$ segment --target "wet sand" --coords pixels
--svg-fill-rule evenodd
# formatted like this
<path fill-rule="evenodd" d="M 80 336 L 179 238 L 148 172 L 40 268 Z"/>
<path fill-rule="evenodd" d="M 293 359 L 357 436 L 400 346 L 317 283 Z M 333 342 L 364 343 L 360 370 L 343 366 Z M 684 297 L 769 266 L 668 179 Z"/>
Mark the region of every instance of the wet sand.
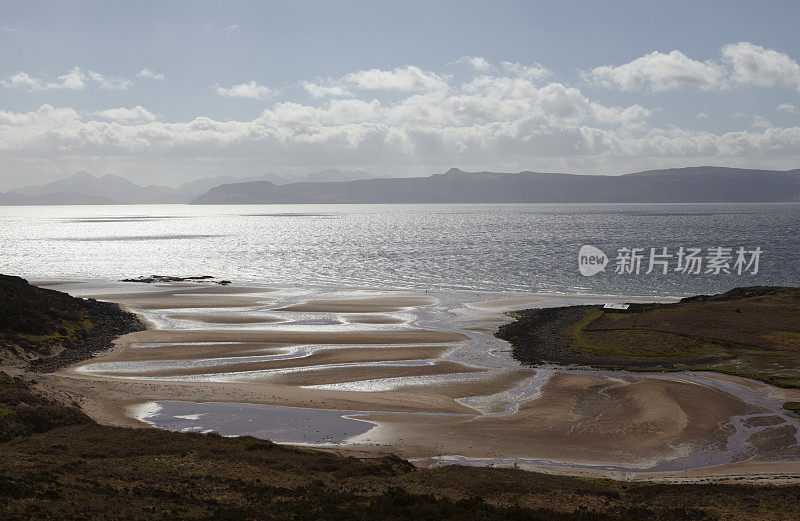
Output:
<path fill-rule="evenodd" d="M 169 319 L 186 320 L 214 324 L 256 324 L 282 322 L 281 318 L 273 315 L 269 315 L 254 313 L 227 313 L 223 314 L 199 313 L 172 313 L 164 316 Z"/>
<path fill-rule="evenodd" d="M 504 416 L 481 416 L 456 422 L 447 417 L 403 414 L 389 417 L 365 415 L 358 418 L 379 422 L 379 427 L 355 439 L 383 443 L 393 439 L 404 440 L 406 457 L 433 457 L 444 451 L 470 458 L 504 458 L 511 454 L 522 459 L 535 459 L 583 464 L 649 466 L 664 458 L 683 456 L 693 449 L 711 443 L 724 443 L 725 433 L 719 429 L 732 415 L 752 413 L 756 410 L 736 398 L 714 389 L 651 378 L 630 382 L 611 382 L 606 379 L 590 376 L 557 374 L 545 385 L 540 398 L 523 404 L 516 414 Z M 443 428 L 448 430 L 446 443 L 434 435 Z M 711 411 L 706 406 L 707 402 L 716 404 Z"/>
<path fill-rule="evenodd" d="M 360 316 L 356 315 L 354 316 L 344 315 L 344 320 L 349 323 L 372 324 L 394 324 L 403 323 L 403 319 L 386 315 L 364 315 Z"/>
<path fill-rule="evenodd" d="M 226 424 L 213 408 L 196 419 L 170 418 L 171 410 L 187 410 L 192 404 L 227 403 L 224 414 L 241 420 L 249 410 L 262 422 L 244 432 L 275 432 L 275 424 L 302 425 L 289 409 L 244 409 L 258 404 L 318 410 L 338 428 L 355 419 L 372 427 L 347 437 L 323 433 L 296 438 L 362 455 L 396 453 L 422 466 L 452 463 L 502 466 L 507 465 L 572 474 L 667 480 L 731 479 L 736 473 L 765 475 L 772 461 L 781 458 L 780 473 L 800 472 L 800 430 L 797 423 L 781 414 L 775 397 L 800 395 L 747 380 L 712 374 L 639 374 L 557 368 L 525 369 L 509 358 L 508 346 L 491 335 L 494 325 L 508 320 L 501 311 L 532 305 L 566 305 L 582 300 L 563 296 L 468 296 L 440 293 L 429 295 L 318 288 L 266 290 L 226 287 L 132 290 L 127 287 L 103 296 L 142 314 L 151 323 L 163 323 L 159 316 L 197 323 L 197 329 L 152 329 L 122 337 L 111 351 L 41 379 L 74 395 L 89 414 L 100 422 L 131 426 L 149 424 L 202 430 Z M 136 412 L 160 407 L 156 402 L 173 404 L 150 416 Z M 276 322 L 254 321 L 266 316 L 277 318 Z"/>
<path fill-rule="evenodd" d="M 330 344 L 354 344 L 358 345 L 379 344 L 408 344 L 458 342 L 468 339 L 465 335 L 455 332 L 409 329 L 366 331 L 314 331 L 269 329 L 255 330 L 251 329 L 187 330 L 150 330 L 141 332 L 136 341 L 146 343 L 196 343 L 219 342 L 256 342 L 323 345 Z"/>
<path fill-rule="evenodd" d="M 382 297 L 346 298 L 334 299 L 313 299 L 303 303 L 287 306 L 279 309 L 283 311 L 296 311 L 342 313 L 382 313 L 400 311 L 411 308 L 436 304 L 438 300 L 433 297 L 415 296 L 384 296 Z"/>
<path fill-rule="evenodd" d="M 128 308 L 139 310 L 175 309 L 186 308 L 235 308 L 263 304 L 270 302 L 269 298 L 264 298 L 240 296 L 232 297 L 227 296 L 181 295 L 170 294 L 165 296 L 153 295 L 145 295 L 133 298 L 126 298 L 125 303 Z M 97 300 L 106 300 L 113 301 L 112 295 L 97 296 Z"/>

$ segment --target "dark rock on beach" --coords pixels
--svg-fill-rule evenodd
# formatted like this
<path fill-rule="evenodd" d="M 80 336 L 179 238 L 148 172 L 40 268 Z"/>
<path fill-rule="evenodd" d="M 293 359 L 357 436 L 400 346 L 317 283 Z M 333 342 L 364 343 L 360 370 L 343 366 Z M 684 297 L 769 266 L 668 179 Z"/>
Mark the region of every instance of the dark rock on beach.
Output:
<path fill-rule="evenodd" d="M 121 279 L 120 282 L 154 283 L 190 282 L 213 282 L 217 284 L 224 285 L 232 284 L 230 280 L 224 280 L 214 281 L 215 277 L 207 275 L 185 277 L 161 275 L 151 275 L 149 276 L 142 276 L 135 278 L 131 278 Z"/>
<path fill-rule="evenodd" d="M 152 275 L 148 276 L 142 276 L 135 278 L 120 279 L 120 282 L 156 283 L 182 282 L 191 281 L 204 281 L 214 279 L 214 277 L 208 275 L 184 277 L 160 275 Z"/>

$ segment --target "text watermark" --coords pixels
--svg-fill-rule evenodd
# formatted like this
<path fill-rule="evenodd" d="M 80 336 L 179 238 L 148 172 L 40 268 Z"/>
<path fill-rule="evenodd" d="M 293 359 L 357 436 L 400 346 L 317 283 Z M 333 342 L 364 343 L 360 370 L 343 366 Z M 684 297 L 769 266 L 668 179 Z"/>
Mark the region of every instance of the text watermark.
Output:
<path fill-rule="evenodd" d="M 580 273 L 585 276 L 591 276 L 606 270 L 609 263 L 613 262 L 614 274 L 657 274 L 666 275 L 672 273 L 687 275 L 708 274 L 712 275 L 731 274 L 741 275 L 746 274 L 754 275 L 758 273 L 763 250 L 759 247 L 749 249 L 743 246 L 735 247 L 725 247 L 717 246 L 705 248 L 681 246 L 671 251 L 666 247 L 652 247 L 648 248 L 628 247 L 618 248 L 616 257 L 611 261 L 604 251 L 592 245 L 585 245 L 580 248 L 578 255 L 578 264 Z"/>

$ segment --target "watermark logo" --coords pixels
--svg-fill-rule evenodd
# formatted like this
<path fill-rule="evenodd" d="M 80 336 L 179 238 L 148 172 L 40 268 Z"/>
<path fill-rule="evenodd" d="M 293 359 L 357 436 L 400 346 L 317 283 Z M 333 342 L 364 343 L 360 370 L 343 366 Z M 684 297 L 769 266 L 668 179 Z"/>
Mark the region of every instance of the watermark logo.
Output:
<path fill-rule="evenodd" d="M 578 256 L 579 268 L 580 273 L 584 276 L 592 276 L 604 270 L 609 261 L 607 255 L 597 247 L 589 245 L 585 245 L 580 248 Z"/>
<path fill-rule="evenodd" d="M 631 274 L 662 274 L 679 273 L 685 275 L 758 274 L 763 251 L 760 246 L 749 250 L 743 246 L 737 248 L 716 246 L 707 248 L 689 247 L 682 246 L 672 252 L 665 247 L 637 248 L 619 247 L 614 263 L 614 273 L 622 275 Z M 578 256 L 580 274 L 590 277 L 604 270 L 610 260 L 603 251 L 591 245 L 585 245 L 580 248 Z"/>

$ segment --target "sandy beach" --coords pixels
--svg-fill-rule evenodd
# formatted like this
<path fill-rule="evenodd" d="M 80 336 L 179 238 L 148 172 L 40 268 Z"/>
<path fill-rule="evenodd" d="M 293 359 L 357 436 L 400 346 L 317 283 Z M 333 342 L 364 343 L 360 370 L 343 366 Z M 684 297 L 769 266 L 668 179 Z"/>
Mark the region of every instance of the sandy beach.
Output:
<path fill-rule="evenodd" d="M 641 374 L 559 368 L 525 368 L 509 357 L 507 345 L 490 335 L 496 325 L 508 320 L 502 312 L 520 306 L 553 305 L 576 300 L 561 296 L 482 296 L 312 288 L 268 289 L 186 285 L 141 288 L 141 284 L 118 285 L 118 291 L 93 294 L 91 285 L 63 283 L 58 289 L 118 302 L 146 319 L 152 329 L 120 337 L 111 351 L 41 378 L 42 383 L 73 395 L 88 414 L 101 423 L 141 427 L 159 424 L 156 416 L 147 416 L 148 404 L 170 401 L 197 403 L 196 429 L 203 427 L 203 403 L 259 404 L 346 412 L 346 417 L 369 423 L 367 431 L 320 447 L 362 455 L 394 453 L 424 466 L 452 463 L 519 467 L 558 473 L 683 482 L 750 479 L 756 482 L 800 479 L 800 454 L 797 422 L 780 413 L 779 400 L 799 396 L 798 391 L 780 390 L 759 382 L 711 373 Z"/>

